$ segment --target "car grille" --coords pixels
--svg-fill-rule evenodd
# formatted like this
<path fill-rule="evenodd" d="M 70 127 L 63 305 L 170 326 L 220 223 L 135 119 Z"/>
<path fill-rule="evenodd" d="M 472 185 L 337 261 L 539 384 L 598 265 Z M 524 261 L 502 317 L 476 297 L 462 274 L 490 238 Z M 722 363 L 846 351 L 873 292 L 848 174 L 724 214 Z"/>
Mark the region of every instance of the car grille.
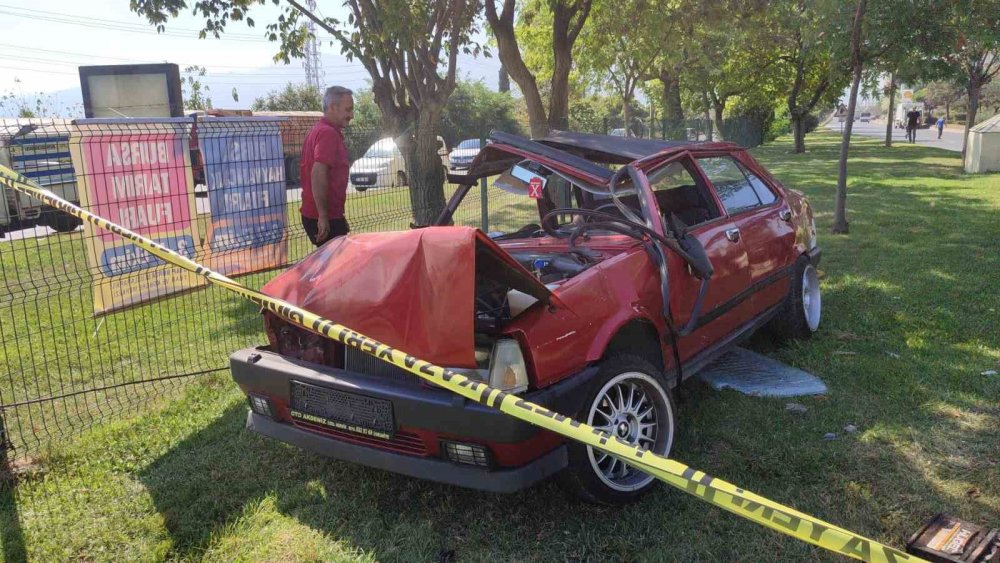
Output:
<path fill-rule="evenodd" d="M 397 430 L 391 439 L 385 440 L 330 428 L 325 426 L 298 420 L 292 420 L 295 426 L 332 437 L 343 441 L 376 448 L 410 455 L 427 457 L 429 453 L 422 439 L 416 434 L 401 430 Z"/>
<path fill-rule="evenodd" d="M 421 378 L 401 368 L 363 352 L 356 348 L 344 345 L 344 370 L 380 378 L 410 386 L 420 386 Z"/>

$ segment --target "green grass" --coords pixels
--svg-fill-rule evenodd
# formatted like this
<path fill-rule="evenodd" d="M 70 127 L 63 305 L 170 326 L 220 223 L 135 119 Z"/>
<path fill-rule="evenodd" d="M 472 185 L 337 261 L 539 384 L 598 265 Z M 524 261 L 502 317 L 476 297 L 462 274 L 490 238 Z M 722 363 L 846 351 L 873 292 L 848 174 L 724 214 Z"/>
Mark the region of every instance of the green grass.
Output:
<path fill-rule="evenodd" d="M 825 133 L 808 137 L 809 153 L 794 156 L 788 138 L 753 152 L 785 184 L 805 191 L 816 209 L 823 250 L 824 322 L 812 340 L 778 348 L 758 337 L 752 345 L 781 360 L 820 375 L 831 389 L 827 397 L 796 400 L 809 408 L 803 416 L 785 412 L 785 401 L 751 398 L 690 383 L 681 393 L 676 459 L 773 499 L 900 548 L 917 526 L 939 510 L 995 527 L 1000 510 L 1000 452 L 998 448 L 1000 377 L 980 374 L 1000 367 L 1000 175 L 964 176 L 957 155 L 918 146 L 881 147 L 876 140 L 855 140 L 852 149 L 848 236 L 830 236 L 839 138 Z M 0 538 L 7 559 L 66 560 L 435 560 L 442 551 L 454 550 L 459 560 L 829 560 L 829 554 L 735 517 L 674 489 L 663 488 L 631 508 L 605 509 L 579 504 L 549 482 L 514 495 L 492 495 L 437 485 L 326 459 L 244 432 L 245 400 L 225 375 L 207 376 L 82 434 L 80 438 L 38 457 L 15 494 L 0 497 Z M 253 313 L 236 304 L 212 330 L 219 339 L 176 356 L 221 362 L 235 340 L 261 340 Z M 229 302 L 198 302 L 194 296 L 220 293 L 213 289 L 170 300 L 182 326 L 187 316 L 179 310 Z M 406 198 L 390 190 L 370 197 Z M 841 430 L 849 423 L 860 428 L 853 436 Z M 827 431 L 839 434 L 834 442 L 821 439 Z"/>

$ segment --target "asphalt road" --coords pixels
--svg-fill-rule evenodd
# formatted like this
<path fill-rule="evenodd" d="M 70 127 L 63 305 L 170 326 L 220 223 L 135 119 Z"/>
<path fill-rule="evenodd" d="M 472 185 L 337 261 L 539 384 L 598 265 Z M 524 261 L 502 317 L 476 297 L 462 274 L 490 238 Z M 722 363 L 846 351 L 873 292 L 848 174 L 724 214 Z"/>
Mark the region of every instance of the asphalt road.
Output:
<path fill-rule="evenodd" d="M 918 129 L 916 135 L 916 144 L 944 149 L 950 151 L 961 152 L 962 146 L 962 131 L 944 129 L 941 139 L 937 139 L 937 129 L 933 127 L 929 129 Z M 855 120 L 852 130 L 852 135 L 871 136 L 885 139 L 885 121 L 873 121 L 866 124 Z M 907 143 L 905 129 L 893 128 L 893 143 Z M 840 132 L 842 124 L 835 119 L 826 126 L 829 130 Z"/>

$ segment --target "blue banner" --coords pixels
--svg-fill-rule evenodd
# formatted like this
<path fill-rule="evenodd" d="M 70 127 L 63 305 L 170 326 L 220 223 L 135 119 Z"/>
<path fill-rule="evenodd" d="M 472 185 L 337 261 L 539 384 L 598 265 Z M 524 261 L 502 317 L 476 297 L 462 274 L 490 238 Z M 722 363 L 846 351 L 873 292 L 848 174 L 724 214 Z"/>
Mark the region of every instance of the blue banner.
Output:
<path fill-rule="evenodd" d="M 227 274 L 245 273 L 280 266 L 286 261 L 286 187 L 283 150 L 278 118 L 258 118 L 240 117 L 208 119 L 197 124 L 197 133 L 202 156 L 210 206 L 211 220 L 208 238 L 208 249 L 213 267 Z"/>

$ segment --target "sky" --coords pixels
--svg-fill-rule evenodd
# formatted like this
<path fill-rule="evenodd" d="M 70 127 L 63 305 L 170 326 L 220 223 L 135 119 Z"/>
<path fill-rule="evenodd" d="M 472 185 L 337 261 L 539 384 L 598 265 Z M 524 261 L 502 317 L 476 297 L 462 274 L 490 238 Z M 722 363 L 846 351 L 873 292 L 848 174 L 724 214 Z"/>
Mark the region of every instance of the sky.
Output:
<path fill-rule="evenodd" d="M 187 10 L 167 23 L 166 32 L 158 34 L 153 26 L 129 10 L 129 0 L 40 0 L 32 2 L 0 0 L 0 95 L 11 93 L 33 100 L 38 92 L 65 117 L 83 117 L 77 66 L 169 62 L 178 64 L 182 71 L 187 66 L 204 66 L 208 71 L 201 81 L 209 86 L 214 108 L 248 108 L 254 99 L 291 82 L 304 82 L 305 76 L 301 61 L 294 60 L 288 65 L 271 61 L 278 45 L 263 38 L 266 24 L 276 20 L 282 9 L 269 2 L 250 13 L 257 26 L 252 29 L 243 22 L 231 22 L 222 38 L 197 39 L 204 20 Z M 339 46 L 326 41 L 321 47 L 324 82 L 329 85 L 337 84 L 354 89 L 366 87 L 368 75 L 359 62 L 349 61 L 339 53 Z M 490 88 L 497 88 L 498 59 L 462 55 L 459 59 L 459 78 L 482 80 Z M 339 0 L 319 0 L 319 11 L 324 16 L 338 17 L 344 10 Z M 232 101 L 232 88 L 238 89 L 239 101 Z M 67 113 L 63 108 L 77 106 L 76 113 Z"/>

